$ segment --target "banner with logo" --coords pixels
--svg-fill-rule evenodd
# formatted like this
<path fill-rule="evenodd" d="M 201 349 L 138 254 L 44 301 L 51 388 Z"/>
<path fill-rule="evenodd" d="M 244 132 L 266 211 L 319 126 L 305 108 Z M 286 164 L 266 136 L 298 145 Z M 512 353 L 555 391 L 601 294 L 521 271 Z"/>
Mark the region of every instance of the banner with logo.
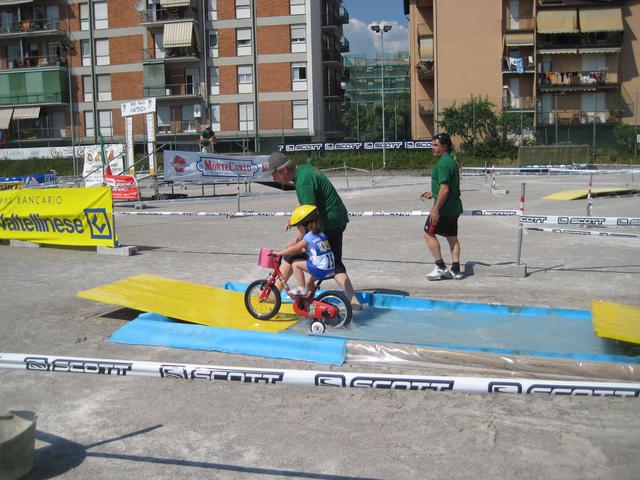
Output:
<path fill-rule="evenodd" d="M 204 182 L 229 181 L 239 179 L 243 181 L 267 177 L 269 176 L 267 161 L 268 155 L 240 156 L 233 156 L 194 152 L 172 151 L 164 151 L 164 179 L 169 181 L 192 182 Z"/>
<path fill-rule="evenodd" d="M 116 241 L 115 224 L 114 226 L 111 188 L 107 187 L 91 188 L 29 189 L 0 191 L 0 239 L 7 240 L 11 239 L 46 244 L 82 246 L 101 246 L 114 247 Z"/>
<path fill-rule="evenodd" d="M 42 185 L 46 185 L 55 184 L 57 180 L 57 176 L 55 172 L 50 173 L 40 173 L 22 176 L 0 177 L 0 183 L 11 182 L 9 183 L 19 182 L 23 184 L 23 186 L 28 187 Z"/>
<path fill-rule="evenodd" d="M 3 190 L 9 190 L 22 189 L 23 187 L 23 182 L 21 181 L 3 181 L 1 177 L 0 180 L 0 191 Z"/>
<path fill-rule="evenodd" d="M 101 145 L 85 146 L 84 155 L 84 162 L 83 177 L 85 177 L 85 186 L 102 186 L 104 182 L 102 165 L 101 150 Z M 124 172 L 124 144 L 105 144 L 105 153 L 113 174 L 118 175 Z"/>
<path fill-rule="evenodd" d="M 140 196 L 137 182 L 135 176 L 129 175 L 105 175 L 104 179 L 107 186 L 111 187 L 112 191 L 112 197 L 114 201 L 128 200 L 139 200 Z"/>
<path fill-rule="evenodd" d="M 289 144 L 280 144 L 278 148 L 280 152 L 303 152 L 326 151 L 372 151 L 385 149 L 388 150 L 431 150 L 431 140 L 425 141 L 394 141 L 388 140 L 384 142 L 380 141 L 358 142 L 323 142 L 311 143 Z"/>

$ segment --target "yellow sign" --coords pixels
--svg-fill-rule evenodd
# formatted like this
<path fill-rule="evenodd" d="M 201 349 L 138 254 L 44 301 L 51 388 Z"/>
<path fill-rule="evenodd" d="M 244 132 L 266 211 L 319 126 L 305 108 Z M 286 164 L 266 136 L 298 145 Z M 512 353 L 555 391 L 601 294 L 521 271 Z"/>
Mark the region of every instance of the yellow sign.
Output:
<path fill-rule="evenodd" d="M 0 182 L 0 191 L 7 190 L 14 190 L 21 189 L 23 188 L 23 184 L 22 180 L 17 182 Z"/>
<path fill-rule="evenodd" d="M 82 246 L 101 246 L 114 247 L 116 241 L 115 224 L 114 226 L 111 187 L 95 187 L 90 188 L 31 189 L 0 191 L 0 239 L 11 239 L 48 244 Z"/>

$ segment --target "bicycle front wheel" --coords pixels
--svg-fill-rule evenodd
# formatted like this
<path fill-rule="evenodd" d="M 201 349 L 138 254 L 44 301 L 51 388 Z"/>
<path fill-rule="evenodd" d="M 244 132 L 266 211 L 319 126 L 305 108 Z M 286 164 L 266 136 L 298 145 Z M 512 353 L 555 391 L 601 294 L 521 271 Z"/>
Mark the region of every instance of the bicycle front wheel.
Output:
<path fill-rule="evenodd" d="M 262 320 L 266 320 L 270 319 L 278 313 L 281 305 L 281 300 L 280 293 L 274 284 L 269 285 L 268 290 L 265 295 L 261 295 L 267 287 L 267 280 L 256 280 L 249 285 L 246 290 L 244 296 L 244 301 L 247 311 L 255 318 Z"/>

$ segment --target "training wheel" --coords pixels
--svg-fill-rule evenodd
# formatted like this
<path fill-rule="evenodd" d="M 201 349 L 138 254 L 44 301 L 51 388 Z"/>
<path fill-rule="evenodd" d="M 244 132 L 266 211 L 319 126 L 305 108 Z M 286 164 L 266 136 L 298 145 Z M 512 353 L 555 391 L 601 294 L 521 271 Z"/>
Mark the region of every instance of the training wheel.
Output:
<path fill-rule="evenodd" d="M 310 331 L 315 334 L 321 334 L 325 332 L 325 326 L 322 322 L 318 321 L 314 321 L 311 325 L 310 327 Z"/>

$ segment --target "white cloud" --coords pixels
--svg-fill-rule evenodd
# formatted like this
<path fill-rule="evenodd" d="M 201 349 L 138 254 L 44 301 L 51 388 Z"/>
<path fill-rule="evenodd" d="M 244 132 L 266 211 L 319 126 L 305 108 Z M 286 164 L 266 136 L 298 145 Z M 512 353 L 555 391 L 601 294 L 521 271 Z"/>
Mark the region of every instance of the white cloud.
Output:
<path fill-rule="evenodd" d="M 367 24 L 356 18 L 351 18 L 348 25 L 344 26 L 344 33 L 350 43 L 350 53 L 355 54 L 364 54 L 368 57 L 374 57 L 380 54 L 381 42 L 381 34 L 373 32 L 370 28 L 371 24 Z M 391 25 L 392 29 L 384 34 L 384 49 L 385 55 L 391 53 L 409 50 L 408 41 L 408 29 L 396 21 L 386 21 L 375 22 L 375 23 Z"/>

